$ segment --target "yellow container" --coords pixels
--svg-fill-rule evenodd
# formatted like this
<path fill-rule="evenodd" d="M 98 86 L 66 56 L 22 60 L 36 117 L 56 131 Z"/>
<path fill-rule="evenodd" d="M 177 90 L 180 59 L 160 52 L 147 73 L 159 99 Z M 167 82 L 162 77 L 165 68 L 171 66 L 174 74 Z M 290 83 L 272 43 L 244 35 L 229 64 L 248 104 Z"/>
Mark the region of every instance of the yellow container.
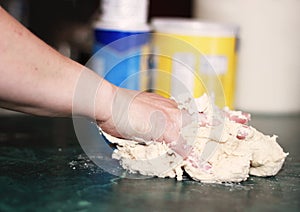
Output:
<path fill-rule="evenodd" d="M 168 97 L 172 96 L 176 98 L 177 95 L 188 92 L 194 97 L 198 97 L 206 92 L 214 99 L 216 104 L 221 107 L 226 106 L 230 108 L 234 108 L 234 98 L 237 52 L 237 39 L 238 27 L 231 25 L 226 25 L 218 23 L 212 23 L 204 22 L 194 19 L 172 18 L 156 18 L 152 20 L 152 24 L 154 31 L 153 38 L 155 69 L 154 73 L 153 86 L 155 92 L 164 96 Z"/>

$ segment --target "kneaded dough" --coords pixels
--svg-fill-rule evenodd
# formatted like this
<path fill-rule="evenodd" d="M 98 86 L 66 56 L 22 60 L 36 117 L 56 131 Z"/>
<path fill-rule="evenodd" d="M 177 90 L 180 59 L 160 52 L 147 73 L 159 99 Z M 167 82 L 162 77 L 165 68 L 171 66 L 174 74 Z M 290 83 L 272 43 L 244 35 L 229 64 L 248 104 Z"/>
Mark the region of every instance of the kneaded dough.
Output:
<path fill-rule="evenodd" d="M 107 139 L 117 147 L 114 151 L 112 157 L 119 160 L 122 167 L 133 173 L 137 173 L 150 176 L 175 178 L 181 181 L 185 171 L 193 180 L 210 183 L 235 182 L 245 181 L 250 175 L 261 176 L 271 176 L 276 175 L 281 168 L 287 155 L 276 141 L 277 136 L 271 136 L 265 135 L 247 124 L 248 119 L 250 119 L 249 115 L 238 111 L 232 111 L 227 108 L 220 109 L 211 103 L 207 95 L 203 95 L 201 98 L 178 101 L 179 107 L 189 110 L 190 113 L 195 113 L 199 114 L 199 118 L 183 129 L 181 134 L 184 139 L 189 150 L 188 155 L 184 157 L 172 148 L 173 147 L 169 144 L 152 141 L 144 142 L 116 138 L 107 134 L 102 132 Z M 196 107 L 191 105 L 192 100 Z"/>

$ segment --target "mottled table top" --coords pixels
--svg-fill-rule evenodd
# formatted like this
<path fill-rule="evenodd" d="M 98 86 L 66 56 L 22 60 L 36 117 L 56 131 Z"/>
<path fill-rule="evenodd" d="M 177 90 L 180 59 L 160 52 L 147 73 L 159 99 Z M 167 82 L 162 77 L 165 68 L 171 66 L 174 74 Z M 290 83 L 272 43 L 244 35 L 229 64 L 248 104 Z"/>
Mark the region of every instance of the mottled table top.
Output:
<path fill-rule="evenodd" d="M 277 134 L 279 143 L 290 154 L 283 168 L 277 176 L 265 178 L 251 177 L 245 182 L 238 184 L 205 184 L 186 179 L 181 182 L 171 179 L 148 178 L 143 180 L 137 179 L 124 179 L 107 173 L 90 161 L 81 148 L 76 137 L 71 120 L 59 118 L 51 119 L 26 116 L 0 117 L 0 211 L 300 211 L 300 140 L 298 134 L 300 130 L 300 116 L 263 116 L 259 115 L 252 118 L 251 124 L 267 134 Z"/>

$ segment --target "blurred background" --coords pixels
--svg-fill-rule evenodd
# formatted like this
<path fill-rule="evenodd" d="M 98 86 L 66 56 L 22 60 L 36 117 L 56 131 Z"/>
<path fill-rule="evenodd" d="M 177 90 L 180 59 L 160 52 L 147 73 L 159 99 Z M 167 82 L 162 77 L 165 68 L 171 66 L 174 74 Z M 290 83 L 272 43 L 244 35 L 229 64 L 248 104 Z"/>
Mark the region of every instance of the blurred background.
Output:
<path fill-rule="evenodd" d="M 37 0 L 0 0 L 0 4 L 11 14 L 26 26 L 35 34 L 50 45 L 57 49 L 62 53 L 83 64 L 85 64 L 91 55 L 91 50 L 93 42 L 93 32 L 92 25 L 98 18 L 101 13 L 100 8 L 101 0 L 47 0 L 43 1 Z M 158 0 L 150 0 L 149 7 L 149 18 L 157 16 L 167 16 L 188 17 L 192 17 L 192 0 L 166 0 L 162 1 Z"/>

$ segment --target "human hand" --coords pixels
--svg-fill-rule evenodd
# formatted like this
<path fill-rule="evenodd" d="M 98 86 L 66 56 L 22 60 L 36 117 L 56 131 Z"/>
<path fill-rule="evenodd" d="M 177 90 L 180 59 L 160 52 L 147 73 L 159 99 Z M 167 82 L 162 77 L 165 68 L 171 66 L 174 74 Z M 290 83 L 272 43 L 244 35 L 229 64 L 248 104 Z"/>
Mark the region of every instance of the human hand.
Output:
<path fill-rule="evenodd" d="M 116 137 L 118 137 L 140 141 L 156 141 L 170 143 L 178 140 L 181 127 L 183 123 L 182 115 L 182 111 L 178 109 L 177 104 L 174 100 L 165 98 L 153 93 L 141 92 L 118 88 L 114 96 L 111 107 L 111 116 L 106 120 L 102 121 L 98 121 L 98 125 L 106 132 Z"/>

